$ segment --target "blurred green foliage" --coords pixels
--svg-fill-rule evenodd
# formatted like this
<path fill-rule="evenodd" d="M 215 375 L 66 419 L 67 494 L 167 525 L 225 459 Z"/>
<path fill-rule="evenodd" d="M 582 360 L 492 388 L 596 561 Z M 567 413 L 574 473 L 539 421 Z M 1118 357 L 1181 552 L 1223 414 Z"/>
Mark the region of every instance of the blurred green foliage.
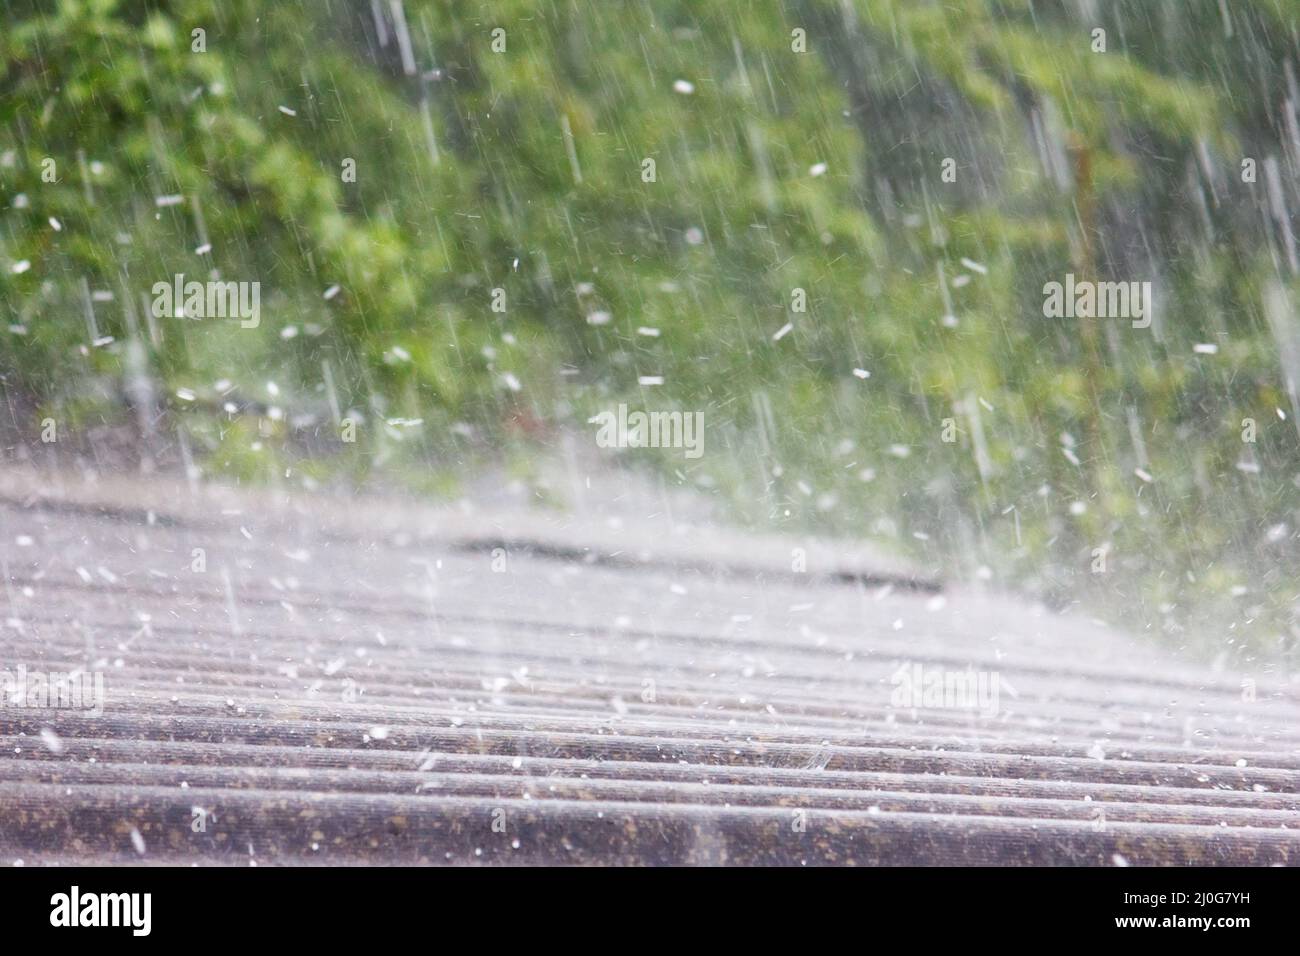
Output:
<path fill-rule="evenodd" d="M 1295 203 L 1296 95 L 1290 56 L 1299 4 L 1274 0 L 1226 8 L 1215 0 L 1081 4 L 1035 0 L 658 0 L 644 3 L 405 0 L 10 0 L 0 21 L 0 371 L 16 429 L 31 432 L 45 413 L 72 424 L 135 419 L 144 446 L 193 449 L 202 467 L 248 478 L 280 476 L 289 461 L 310 477 L 448 469 L 521 440 L 542 442 L 614 404 L 705 411 L 705 457 L 657 456 L 669 475 L 725 495 L 745 521 L 885 536 L 952 569 L 1014 579 L 1062 602 L 1083 598 L 1183 640 L 1190 617 L 1215 645 L 1288 650 L 1296 636 L 1297 414 L 1282 340 L 1295 333 L 1281 204 Z M 1158 314 L 1153 328 L 1042 317 L 1042 286 L 1067 274 L 1155 283 Z M 262 324 L 150 316 L 148 289 L 176 274 L 262 283 Z M 1284 182 L 1270 199 L 1264 168 L 1271 157 Z M 1242 442 L 1243 418 L 1258 422 L 1258 442 Z M 342 420 L 357 423 L 356 444 L 339 441 Z M 1257 161 L 1257 181 L 1242 182 L 1244 158 Z"/>

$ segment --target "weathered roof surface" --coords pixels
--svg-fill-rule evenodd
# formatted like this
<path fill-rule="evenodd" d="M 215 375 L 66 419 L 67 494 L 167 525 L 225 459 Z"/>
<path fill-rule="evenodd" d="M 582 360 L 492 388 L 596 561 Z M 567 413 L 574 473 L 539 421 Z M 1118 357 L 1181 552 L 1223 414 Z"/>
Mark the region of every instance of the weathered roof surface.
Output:
<path fill-rule="evenodd" d="M 117 480 L 84 484 L 11 473 L 0 477 L 0 554 L 7 583 L 0 670 L 103 672 L 103 716 L 10 707 L 0 711 L 0 861 L 191 863 L 699 863 L 1016 864 L 1293 863 L 1300 860 L 1300 694 L 1278 675 L 1213 672 L 1105 628 L 1000 596 L 940 585 L 934 575 L 862 549 L 717 532 L 654 516 L 619 523 L 531 513 L 482 513 Z M 894 676 L 905 662 L 920 676 L 974 673 L 998 684 L 996 707 L 983 714 L 949 698 L 900 707 Z M 791 549 L 803 548 L 807 572 L 796 571 Z"/>

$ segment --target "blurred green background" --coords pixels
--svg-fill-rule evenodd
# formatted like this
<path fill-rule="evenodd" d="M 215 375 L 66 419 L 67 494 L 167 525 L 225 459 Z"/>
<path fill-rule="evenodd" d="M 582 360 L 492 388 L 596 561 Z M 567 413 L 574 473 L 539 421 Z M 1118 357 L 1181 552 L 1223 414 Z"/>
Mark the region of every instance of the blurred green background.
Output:
<path fill-rule="evenodd" d="M 725 503 L 734 521 L 789 530 L 878 537 L 961 576 L 992 579 L 1226 655 L 1289 654 L 1300 632 L 1297 264 L 1292 222 L 1300 148 L 1295 67 L 1299 2 L 968 0 L 436 2 L 432 0 L 9 0 L 0 16 L 0 370 L 8 457 L 39 451 L 42 420 L 54 418 L 66 445 L 104 434 L 130 457 L 246 480 L 390 486 L 454 495 L 468 474 L 503 465 L 523 476 L 568 433 L 591 439 L 590 415 L 617 406 L 704 412 L 704 457 L 648 449 L 621 456 Z M 261 326 L 150 315 L 149 288 L 174 276 L 261 282 Z M 1043 317 L 1043 284 L 1077 277 L 1153 283 L 1154 324 Z"/>

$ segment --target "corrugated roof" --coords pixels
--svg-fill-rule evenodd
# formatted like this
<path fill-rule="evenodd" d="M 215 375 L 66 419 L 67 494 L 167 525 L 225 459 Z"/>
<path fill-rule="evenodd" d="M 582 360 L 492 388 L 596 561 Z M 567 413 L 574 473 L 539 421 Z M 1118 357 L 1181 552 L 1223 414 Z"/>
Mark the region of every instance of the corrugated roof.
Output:
<path fill-rule="evenodd" d="M 859 548 L 724 533 L 660 520 L 584 522 L 555 515 L 474 512 L 130 482 L 62 483 L 9 474 L 0 481 L 0 552 L 8 581 L 0 669 L 103 674 L 104 714 L 0 709 L 0 860 L 25 862 L 268 863 L 1032 864 L 1289 863 L 1300 855 L 1300 698 L 1279 674 L 1217 671 L 1098 625 L 1001 596 L 940 585 L 933 574 Z M 918 685 L 915 699 L 902 699 L 904 673 Z M 800 546 L 806 572 L 788 558 Z"/>

